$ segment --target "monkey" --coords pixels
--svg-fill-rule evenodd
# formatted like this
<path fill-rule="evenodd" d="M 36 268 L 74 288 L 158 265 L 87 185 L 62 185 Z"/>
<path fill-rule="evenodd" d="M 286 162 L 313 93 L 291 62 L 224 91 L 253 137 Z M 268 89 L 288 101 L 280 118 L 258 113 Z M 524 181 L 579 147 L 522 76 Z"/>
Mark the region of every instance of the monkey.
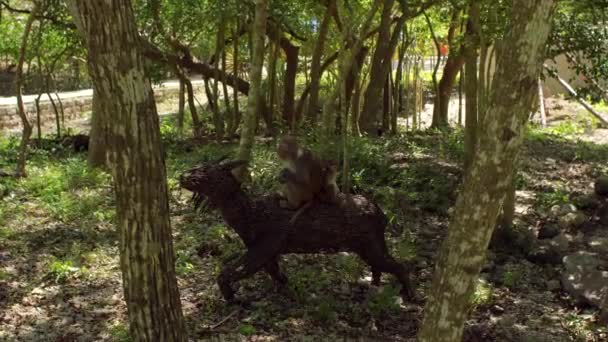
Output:
<path fill-rule="evenodd" d="M 279 203 L 282 208 L 299 209 L 290 220 L 290 224 L 293 224 L 299 215 L 310 207 L 314 200 L 331 203 L 335 202 L 338 189 L 336 182 L 337 174 L 337 164 L 327 161 L 322 161 L 309 150 L 300 147 L 293 136 L 287 135 L 281 139 L 277 152 L 279 158 L 283 163 L 284 167 L 279 176 L 279 181 L 282 185 L 281 194 L 285 199 L 281 200 Z"/>

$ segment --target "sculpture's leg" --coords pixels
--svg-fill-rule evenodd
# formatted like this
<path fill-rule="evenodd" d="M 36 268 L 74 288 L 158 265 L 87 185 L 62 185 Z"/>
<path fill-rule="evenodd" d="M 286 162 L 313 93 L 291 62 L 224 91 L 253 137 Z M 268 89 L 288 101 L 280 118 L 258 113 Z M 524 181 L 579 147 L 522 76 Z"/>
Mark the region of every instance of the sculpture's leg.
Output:
<path fill-rule="evenodd" d="M 372 267 L 372 274 L 374 285 L 376 285 L 376 280 L 379 285 L 379 276 L 380 272 L 391 273 L 398 279 L 402 286 L 401 294 L 409 299 L 414 299 L 415 294 L 405 266 L 397 262 L 388 252 L 384 252 L 380 246 L 372 246 L 376 244 L 373 244 L 359 253 L 362 259 Z"/>
<path fill-rule="evenodd" d="M 376 268 L 372 266 L 371 268 L 372 276 L 372 285 L 377 286 L 381 285 L 380 284 L 381 278 L 381 271 L 380 271 Z"/>
<path fill-rule="evenodd" d="M 217 281 L 223 296 L 226 300 L 231 301 L 234 299 L 234 291 L 231 286 L 232 283 L 248 277 L 256 273 L 265 267 L 268 271 L 267 265 L 277 260 L 275 259 L 281 246 L 277 238 L 272 237 L 264 239 L 254 245 L 248 247 L 247 252 L 237 260 L 234 264 L 225 266 L 222 270 Z"/>
<path fill-rule="evenodd" d="M 288 280 L 284 273 L 281 270 L 278 263 L 278 258 L 276 257 L 270 261 L 266 264 L 265 269 L 266 271 L 277 284 L 282 285 L 286 284 Z"/>

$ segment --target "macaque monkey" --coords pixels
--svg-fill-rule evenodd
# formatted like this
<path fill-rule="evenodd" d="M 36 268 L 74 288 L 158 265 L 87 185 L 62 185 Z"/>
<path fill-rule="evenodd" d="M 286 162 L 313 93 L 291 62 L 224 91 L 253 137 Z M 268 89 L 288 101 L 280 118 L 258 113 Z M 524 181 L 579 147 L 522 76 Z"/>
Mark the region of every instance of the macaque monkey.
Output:
<path fill-rule="evenodd" d="M 294 137 L 289 135 L 282 138 L 277 153 L 284 167 L 279 177 L 279 181 L 283 184 L 280 194 L 285 198 L 279 202 L 282 208 L 299 209 L 290 220 L 290 224 L 293 224 L 299 215 L 312 205 L 315 199 L 325 202 L 335 202 L 338 189 L 336 182 L 337 172 L 337 167 L 334 163 L 320 160 L 309 150 L 301 148 Z"/>

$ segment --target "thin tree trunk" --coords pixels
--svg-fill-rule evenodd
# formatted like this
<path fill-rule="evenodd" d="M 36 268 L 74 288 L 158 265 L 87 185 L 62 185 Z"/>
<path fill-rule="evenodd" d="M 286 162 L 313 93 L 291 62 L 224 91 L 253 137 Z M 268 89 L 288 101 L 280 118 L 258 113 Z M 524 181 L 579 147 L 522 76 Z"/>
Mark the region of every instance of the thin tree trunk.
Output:
<path fill-rule="evenodd" d="M 508 188 L 512 181 L 514 163 L 524 138 L 524 128 L 535 97 L 536 82 L 541 70 L 555 6 L 555 0 L 513 0 L 511 25 L 505 36 L 506 48 L 501 50 L 498 60 L 495 87 L 483 129 L 480 138 L 479 150 L 474 159 L 462 190 L 456 203 L 454 215 L 448 230 L 448 235 L 442 246 L 425 309 L 425 316 L 417 338 L 422 342 L 456 342 L 462 339 L 463 328 L 474 287 L 485 258 L 485 253 Z"/>
<path fill-rule="evenodd" d="M 120 239 L 120 261 L 123 278 L 123 289 L 128 312 L 131 338 L 135 341 L 186 341 L 187 337 L 181 306 L 175 271 L 175 263 L 169 213 L 167 178 L 161 147 L 159 121 L 150 79 L 146 76 L 145 61 L 138 44 L 139 40 L 134 13 L 130 1 L 69 0 L 69 6 L 72 16 L 88 50 L 88 65 L 103 120 L 108 123 L 110 130 L 109 145 L 117 207 L 117 222 Z"/>
<path fill-rule="evenodd" d="M 391 105 L 391 92 L 390 75 L 386 76 L 383 92 L 383 107 L 382 126 L 382 130 L 384 133 L 388 133 L 390 129 L 390 119 L 392 114 Z"/>
<path fill-rule="evenodd" d="M 264 39 L 266 28 L 268 0 L 255 0 L 255 17 L 252 30 L 252 50 L 251 77 L 250 75 L 251 82 L 247 106 L 247 110 L 240 140 L 238 155 L 239 159 L 244 160 L 250 160 L 254 139 L 258 114 L 260 109 L 260 102 L 263 97 L 261 89 L 262 70 L 264 59 Z M 236 174 L 240 179 L 244 179 L 247 168 L 240 168 Z"/>
<path fill-rule="evenodd" d="M 458 90 L 458 124 L 461 128 L 462 126 L 462 110 L 463 90 L 464 76 L 465 78 L 464 71 L 464 67 L 461 67 L 460 72 Z"/>
<path fill-rule="evenodd" d="M 479 122 L 478 119 L 478 81 L 477 74 L 478 56 L 477 52 L 480 42 L 480 15 L 479 0 L 471 0 L 469 7 L 469 14 L 466 27 L 464 54 L 465 54 L 465 103 L 465 127 L 464 148 L 465 152 L 464 159 L 464 167 L 465 173 L 469 168 L 475 155 Z"/>
<path fill-rule="evenodd" d="M 101 112 L 103 109 L 99 102 L 99 96 L 94 87 L 93 89 L 91 121 L 91 127 L 89 133 L 88 165 L 93 168 L 110 169 L 108 154 L 110 131 L 109 123 L 104 119 L 108 116 Z"/>
<path fill-rule="evenodd" d="M 37 131 L 37 138 L 39 142 L 40 142 L 42 138 L 41 126 L 41 122 L 40 103 L 40 99 L 42 94 L 39 94 L 35 100 L 34 103 L 35 103 L 36 113 L 37 123 L 36 121 Z"/>
<path fill-rule="evenodd" d="M 185 99 L 185 83 L 184 81 L 180 79 L 179 82 L 178 108 L 177 117 L 177 121 L 178 131 L 181 137 L 183 130 L 184 125 Z"/>
<path fill-rule="evenodd" d="M 342 53 L 344 56 L 341 61 L 337 84 L 341 84 L 348 75 L 356 61 L 356 57 L 361 49 L 362 47 L 363 41 L 369 31 L 373 17 L 380 5 L 380 0 L 375 0 L 361 29 L 360 33 L 352 47 L 349 49 L 345 49 Z M 325 103 L 323 110 L 323 121 L 324 139 L 326 142 L 330 142 L 330 137 L 334 134 L 335 120 L 335 104 L 340 94 L 340 86 L 334 88 L 334 90 Z M 344 36 L 348 35 L 348 32 L 344 32 Z"/>
<path fill-rule="evenodd" d="M 273 122 L 276 122 L 276 110 L 275 106 L 276 100 L 276 92 L 277 88 L 276 81 L 276 68 L 277 62 L 279 55 L 279 45 L 276 43 L 270 45 L 269 50 L 269 56 L 268 65 L 269 63 L 268 72 L 268 77 L 269 99 L 269 108 L 271 117 Z"/>
<path fill-rule="evenodd" d="M 219 84 L 220 74 L 219 65 L 221 50 L 223 44 L 224 38 L 225 23 L 223 19 L 220 18 L 219 25 L 216 37 L 216 47 L 214 64 L 215 72 L 212 88 L 213 92 L 213 102 L 216 104 L 212 108 L 215 131 L 216 136 L 219 140 L 223 136 L 224 132 L 224 124 L 219 105 Z"/>
<path fill-rule="evenodd" d="M 27 50 L 27 46 L 30 33 L 39 8 L 38 2 L 34 0 L 32 9 L 24 28 L 19 55 L 19 59 L 17 64 L 14 83 L 15 91 L 17 95 L 18 112 L 20 117 L 23 128 L 21 141 L 19 151 L 19 156 L 16 168 L 15 175 L 18 177 L 26 177 L 26 164 L 29 141 L 32 133 L 32 127 L 28 119 L 25 109 L 22 96 L 23 78 L 23 66 L 25 59 Z"/>
<path fill-rule="evenodd" d="M 239 44 L 238 27 L 240 24 L 238 17 L 237 19 L 236 27 L 233 33 L 233 72 L 235 77 L 238 77 L 239 64 L 239 60 L 238 56 L 239 52 Z M 233 104 L 234 112 L 234 120 L 233 125 L 229 132 L 232 136 L 237 130 L 240 123 L 240 118 L 241 116 L 239 107 L 238 94 L 236 87 L 233 87 L 233 98 L 234 106 Z"/>
<path fill-rule="evenodd" d="M 204 132 L 203 133 L 203 128 L 199 118 L 197 108 L 195 103 L 194 94 L 194 90 L 191 81 L 184 74 L 183 80 L 185 84 L 187 93 L 187 100 L 192 119 L 194 136 L 202 136 Z"/>
<path fill-rule="evenodd" d="M 465 60 L 461 43 L 455 39 L 456 31 L 460 25 L 461 10 L 458 8 L 454 8 L 448 33 L 449 54 L 448 54 L 441 79 L 438 84 L 434 103 L 432 127 L 449 127 L 449 105 L 454 82 L 459 71 L 464 64 Z"/>
<path fill-rule="evenodd" d="M 233 126 L 233 122 L 235 117 L 234 112 L 231 110 L 230 105 L 231 99 L 230 101 L 230 96 L 228 92 L 228 88 L 226 80 L 227 70 L 227 64 L 225 47 L 222 44 L 222 51 L 221 55 L 222 59 L 222 70 L 224 71 L 222 74 L 222 85 L 224 101 L 225 109 L 225 116 L 228 122 L 223 123 L 222 126 L 223 127 L 227 124 L 228 128 L 229 127 Z"/>
<path fill-rule="evenodd" d="M 544 98 L 543 86 L 541 78 L 539 76 L 538 83 L 538 93 L 539 107 L 541 122 L 541 127 L 545 128 L 547 123 L 546 120 L 546 114 Z"/>
<path fill-rule="evenodd" d="M 323 54 L 326 39 L 332 14 L 336 5 L 336 0 L 330 0 L 320 26 L 318 35 L 312 57 L 310 76 L 310 89 L 308 107 L 308 118 L 314 123 L 317 117 L 317 110 L 319 93 L 320 79 L 322 74 L 321 71 L 321 58 Z"/>
<path fill-rule="evenodd" d="M 434 66 L 432 76 L 432 81 L 435 94 L 435 101 L 433 109 L 433 114 L 431 127 L 442 127 L 443 124 L 439 116 L 440 108 L 439 104 L 441 100 L 440 91 L 437 79 L 437 74 L 440 64 L 440 59 L 438 58 Z M 440 44 L 438 40 L 434 31 L 433 26 L 428 16 L 425 12 L 424 15 L 436 49 L 437 56 L 440 56 L 441 52 Z"/>
<path fill-rule="evenodd" d="M 486 86 L 485 82 L 486 80 L 486 63 L 488 48 L 482 31 L 479 32 L 480 40 L 479 68 L 478 75 L 478 81 L 477 85 L 478 89 L 477 97 L 478 101 L 478 120 L 480 123 L 483 122 L 483 116 L 485 112 L 486 106 L 485 96 Z"/>

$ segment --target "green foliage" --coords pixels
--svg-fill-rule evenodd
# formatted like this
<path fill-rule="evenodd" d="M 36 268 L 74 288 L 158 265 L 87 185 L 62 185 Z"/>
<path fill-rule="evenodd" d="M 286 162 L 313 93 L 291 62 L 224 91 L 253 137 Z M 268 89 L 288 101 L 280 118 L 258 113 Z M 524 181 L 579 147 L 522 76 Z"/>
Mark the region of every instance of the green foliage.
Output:
<path fill-rule="evenodd" d="M 399 299 L 399 292 L 398 288 L 390 285 L 386 285 L 388 286 L 383 286 L 380 290 L 371 296 L 367 303 L 367 306 L 373 318 L 380 318 L 384 316 L 393 314 L 397 312 L 400 308 Z"/>
<path fill-rule="evenodd" d="M 131 340 L 128 327 L 122 324 L 116 324 L 111 327 L 110 331 L 110 335 L 113 342 L 130 342 Z"/>
<path fill-rule="evenodd" d="M 251 336 L 255 334 L 256 334 L 257 330 L 253 325 L 249 324 L 240 324 L 238 328 L 238 333 L 245 336 Z"/>
<path fill-rule="evenodd" d="M 21 181 L 21 186 L 31 196 L 42 202 L 53 217 L 66 222 L 71 222 L 79 220 L 97 220 L 108 221 L 113 219 L 115 213 L 111 207 L 111 198 L 104 192 L 102 187 L 104 183 L 108 184 L 108 176 L 101 172 L 89 169 L 83 159 L 77 158 L 70 158 L 60 163 L 48 163 L 44 166 L 32 165 L 29 169 L 30 176 Z"/>
<path fill-rule="evenodd" d="M 69 260 L 55 260 L 50 263 L 47 273 L 47 276 L 52 279 L 57 283 L 63 282 L 72 277 L 77 276 L 83 272 L 82 268 L 74 267 L 73 262 Z"/>
<path fill-rule="evenodd" d="M 479 278 L 475 286 L 475 289 L 472 295 L 471 301 L 474 308 L 478 306 L 488 304 L 491 300 L 493 291 L 492 287 L 490 283 L 483 279 Z"/>

